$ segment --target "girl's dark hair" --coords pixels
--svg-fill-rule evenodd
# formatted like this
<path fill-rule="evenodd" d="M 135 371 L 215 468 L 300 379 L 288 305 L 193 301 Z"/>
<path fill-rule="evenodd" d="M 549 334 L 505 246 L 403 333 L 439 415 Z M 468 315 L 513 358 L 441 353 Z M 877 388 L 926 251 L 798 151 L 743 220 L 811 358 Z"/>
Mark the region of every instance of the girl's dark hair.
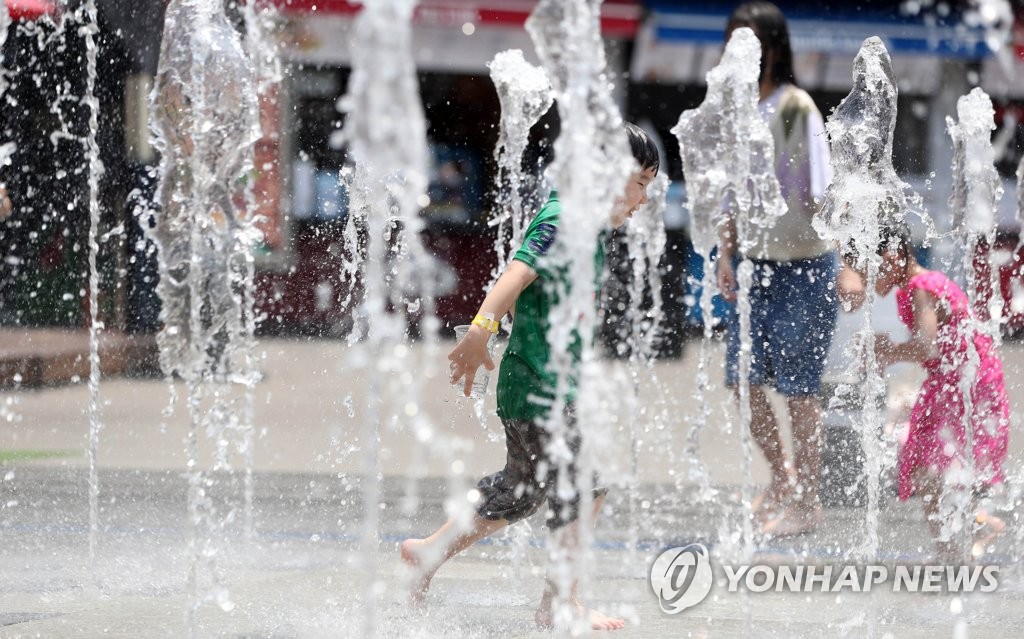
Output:
<path fill-rule="evenodd" d="M 877 254 L 881 255 L 887 252 L 893 252 L 907 256 L 914 256 L 910 230 L 905 221 L 889 220 L 880 222 L 878 237 Z M 847 263 L 853 265 L 859 260 L 859 252 L 855 243 L 851 240 L 841 251 L 843 260 Z"/>
<path fill-rule="evenodd" d="M 633 156 L 642 169 L 653 169 L 656 173 L 660 167 L 660 158 L 658 150 L 655 144 L 643 129 L 632 123 L 626 122 L 625 127 L 631 150 Z"/>
<path fill-rule="evenodd" d="M 763 78 L 766 71 L 764 64 L 770 51 L 775 53 L 775 59 L 771 71 L 771 78 L 776 84 L 788 83 L 797 85 L 793 67 L 793 56 L 787 22 L 781 10 L 774 3 L 763 1 L 755 1 L 742 4 L 733 11 L 728 20 L 726 28 L 727 35 L 734 29 L 740 27 L 750 27 L 762 44 L 762 54 L 761 77 Z"/>
<path fill-rule="evenodd" d="M 882 225 L 879 231 L 879 240 L 878 253 L 889 252 L 895 252 L 910 255 L 912 250 L 911 237 L 909 228 L 903 221 L 892 221 Z"/>

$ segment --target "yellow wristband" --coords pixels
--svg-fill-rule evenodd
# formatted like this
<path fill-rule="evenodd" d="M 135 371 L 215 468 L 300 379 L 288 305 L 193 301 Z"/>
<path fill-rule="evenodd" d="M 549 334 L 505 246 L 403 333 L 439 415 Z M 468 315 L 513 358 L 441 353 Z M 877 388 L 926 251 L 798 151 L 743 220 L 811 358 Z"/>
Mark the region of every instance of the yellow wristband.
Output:
<path fill-rule="evenodd" d="M 496 320 L 490 319 L 481 315 L 476 315 L 470 324 L 485 328 L 493 334 L 497 334 L 501 324 Z"/>

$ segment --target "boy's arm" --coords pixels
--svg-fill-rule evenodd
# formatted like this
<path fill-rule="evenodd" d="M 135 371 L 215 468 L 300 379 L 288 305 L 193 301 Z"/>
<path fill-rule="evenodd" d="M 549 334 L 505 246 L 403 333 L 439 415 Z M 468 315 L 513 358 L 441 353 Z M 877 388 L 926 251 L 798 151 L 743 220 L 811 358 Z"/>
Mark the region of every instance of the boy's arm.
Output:
<path fill-rule="evenodd" d="M 494 370 L 494 364 L 487 350 L 487 342 L 491 334 L 488 329 L 477 325 L 471 325 L 466 336 L 457 344 L 449 354 L 451 377 L 452 384 L 464 377 L 464 395 L 468 397 L 478 368 L 482 365 L 489 370 Z M 524 262 L 514 259 L 502 274 L 488 293 L 478 311 L 478 315 L 491 314 L 498 320 L 506 314 L 511 312 L 519 296 L 538 276 L 536 271 Z"/>

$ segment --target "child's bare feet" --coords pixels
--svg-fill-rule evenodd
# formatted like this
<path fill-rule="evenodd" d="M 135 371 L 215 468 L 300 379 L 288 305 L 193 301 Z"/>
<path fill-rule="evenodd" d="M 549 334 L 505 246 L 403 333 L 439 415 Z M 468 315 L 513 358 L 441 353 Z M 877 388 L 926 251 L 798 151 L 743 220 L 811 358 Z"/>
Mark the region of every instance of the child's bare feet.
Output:
<path fill-rule="evenodd" d="M 433 575 L 435 571 L 426 569 L 422 562 L 422 552 L 426 544 L 424 539 L 406 539 L 401 546 L 401 555 L 403 563 L 408 567 L 411 575 L 410 590 L 410 602 L 416 606 L 421 606 L 424 602 Z"/>
<path fill-rule="evenodd" d="M 625 625 L 625 620 L 609 616 L 599 611 L 586 609 L 579 600 L 573 600 L 573 604 L 579 617 L 586 615 L 592 630 L 615 630 L 622 629 Z M 545 597 L 535 614 L 535 621 L 538 627 L 549 629 L 554 628 L 554 617 L 551 598 Z"/>
<path fill-rule="evenodd" d="M 1005 523 L 998 517 L 991 515 L 984 511 L 979 511 L 976 516 L 975 521 L 975 531 L 971 554 L 972 559 L 977 559 L 986 554 L 990 545 L 1005 529 Z"/>

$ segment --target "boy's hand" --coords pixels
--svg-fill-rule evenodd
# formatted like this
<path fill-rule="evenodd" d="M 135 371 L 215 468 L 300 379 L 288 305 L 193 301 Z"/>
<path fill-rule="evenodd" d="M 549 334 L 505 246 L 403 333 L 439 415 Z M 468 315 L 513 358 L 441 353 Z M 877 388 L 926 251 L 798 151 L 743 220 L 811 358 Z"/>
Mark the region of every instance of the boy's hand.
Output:
<path fill-rule="evenodd" d="M 460 379 L 465 377 L 463 393 L 466 397 L 470 396 L 472 385 L 479 366 L 483 365 L 488 370 L 493 370 L 495 367 L 487 348 L 487 343 L 492 333 L 480 326 L 471 325 L 465 337 L 451 351 L 448 356 L 450 363 L 450 383 L 455 384 Z"/>

